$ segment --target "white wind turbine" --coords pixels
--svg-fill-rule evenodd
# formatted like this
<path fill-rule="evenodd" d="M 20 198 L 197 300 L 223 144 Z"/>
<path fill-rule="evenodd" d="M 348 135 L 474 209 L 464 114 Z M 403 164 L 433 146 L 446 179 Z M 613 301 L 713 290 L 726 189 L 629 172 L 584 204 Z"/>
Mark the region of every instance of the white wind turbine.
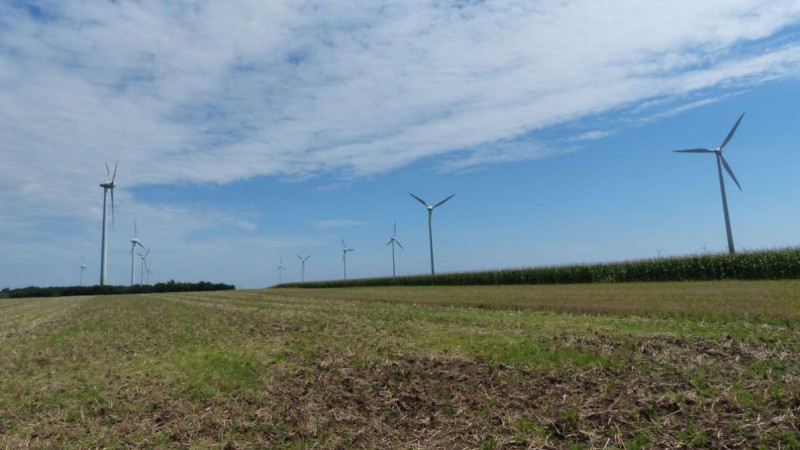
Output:
<path fill-rule="evenodd" d="M 135 249 L 137 245 L 143 248 L 145 248 L 138 239 L 137 225 L 134 219 L 135 233 L 134 238 L 130 240 L 132 247 L 130 252 L 131 258 L 131 278 L 130 285 L 132 286 L 134 285 L 135 271 L 135 266 L 134 262 L 135 254 Z"/>
<path fill-rule="evenodd" d="M 427 208 L 428 212 L 429 238 L 430 248 L 431 270 L 431 274 L 435 276 L 434 263 L 433 243 L 432 238 L 432 214 L 434 209 L 440 206 L 446 202 L 454 196 L 453 194 L 441 201 L 432 206 L 422 199 L 418 197 L 413 194 L 409 193 L 410 195 L 421 203 Z"/>
<path fill-rule="evenodd" d="M 389 242 L 385 246 L 392 245 L 392 261 L 393 273 L 393 277 L 396 277 L 395 262 L 395 244 L 397 244 L 400 248 L 404 250 L 404 248 L 396 237 L 396 222 L 394 222 L 393 234 Z"/>
<path fill-rule="evenodd" d="M 137 253 L 139 256 L 141 260 L 140 280 L 140 284 L 144 286 L 145 269 L 146 271 L 147 261 L 147 257 L 149 253 L 150 249 L 148 248 L 147 248 L 145 253 L 144 254 L 140 253 Z"/>
<path fill-rule="evenodd" d="M 282 271 L 286 271 L 287 269 L 283 266 L 282 261 L 282 257 L 280 260 L 280 264 L 275 270 L 278 272 L 279 276 L 279 284 L 282 284 Z"/>
<path fill-rule="evenodd" d="M 150 274 L 152 273 L 151 266 L 152 268 L 150 260 L 148 259 L 145 264 L 147 274 L 147 278 L 146 278 L 148 286 L 150 283 Z"/>
<path fill-rule="evenodd" d="M 80 277 L 79 286 L 82 286 L 82 282 L 83 272 L 89 267 L 85 264 L 84 259 L 84 258 L 82 255 L 82 261 L 80 267 Z"/>
<path fill-rule="evenodd" d="M 107 163 L 106 165 L 107 173 L 109 178 L 108 182 L 99 184 L 104 189 L 103 210 L 102 230 L 101 249 L 100 280 L 100 285 L 106 285 L 106 258 L 107 254 L 106 245 L 106 234 L 107 228 L 106 221 L 107 215 L 106 210 L 107 198 L 107 194 L 110 189 L 111 193 L 112 225 L 114 224 L 114 197 L 113 190 L 116 185 L 115 183 L 115 179 L 118 163 L 115 165 L 115 169 L 112 176 Z"/>
<path fill-rule="evenodd" d="M 298 255 L 296 255 L 301 261 L 301 282 L 305 283 L 304 282 L 304 279 L 305 263 L 311 256 L 312 255 L 309 255 L 304 258 Z"/>
<path fill-rule="evenodd" d="M 346 260 L 346 256 L 347 252 L 352 251 L 356 250 L 355 249 L 347 247 L 346 243 L 345 242 L 342 237 L 341 241 L 342 241 L 343 246 L 343 261 L 344 273 L 344 277 L 345 281 L 347 279 Z"/>
<path fill-rule="evenodd" d="M 716 158 L 723 208 L 727 237 L 729 254 L 734 254 L 735 252 L 729 215 L 722 169 L 723 166 L 737 186 L 741 191 L 741 187 L 722 153 L 723 149 L 731 139 L 744 116 L 743 112 L 720 146 L 714 149 L 701 148 L 697 148 L 682 150 L 677 150 L 674 152 L 687 153 L 711 153 L 715 154 Z"/>

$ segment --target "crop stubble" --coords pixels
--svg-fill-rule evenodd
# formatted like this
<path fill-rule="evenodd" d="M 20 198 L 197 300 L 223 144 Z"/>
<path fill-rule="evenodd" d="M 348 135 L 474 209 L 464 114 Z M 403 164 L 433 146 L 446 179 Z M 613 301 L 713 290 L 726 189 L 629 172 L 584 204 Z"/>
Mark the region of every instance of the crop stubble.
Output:
<path fill-rule="evenodd" d="M 780 312 L 797 308 L 794 286 L 776 284 L 698 285 L 707 306 L 686 305 L 683 311 L 675 311 L 681 288 L 646 285 L 629 292 L 601 286 L 523 294 L 513 289 L 475 290 L 472 299 L 465 290 L 314 291 L 314 297 L 291 290 L 48 299 L 4 304 L 0 344 L 3 357 L 0 393 L 0 443 L 7 448 L 98 447 L 139 448 L 308 448 L 637 448 L 664 447 L 797 448 L 800 400 L 798 332 L 795 319 Z M 760 292 L 751 300 L 770 299 L 738 316 L 716 298 L 726 292 Z M 611 299 L 625 305 L 623 312 L 593 307 L 588 315 L 570 300 L 581 296 L 600 306 Z M 654 303 L 642 314 L 630 315 L 641 306 L 635 296 Z M 454 307 L 461 302 L 477 307 Z"/>

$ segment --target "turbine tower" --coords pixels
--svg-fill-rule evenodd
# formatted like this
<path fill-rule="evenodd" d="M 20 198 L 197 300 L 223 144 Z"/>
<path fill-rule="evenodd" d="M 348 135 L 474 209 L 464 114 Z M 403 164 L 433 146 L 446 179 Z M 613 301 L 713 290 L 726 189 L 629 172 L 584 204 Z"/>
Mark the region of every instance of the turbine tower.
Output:
<path fill-rule="evenodd" d="M 342 241 L 343 246 L 343 261 L 344 273 L 344 277 L 345 281 L 347 279 L 346 262 L 346 256 L 347 252 L 352 251 L 356 250 L 355 249 L 347 247 L 346 243 L 345 242 L 342 237 L 341 241 Z"/>
<path fill-rule="evenodd" d="M 302 266 L 301 271 L 301 282 L 305 283 L 304 282 L 304 276 L 305 264 L 306 260 L 310 258 L 312 256 L 310 255 L 309 255 L 304 258 L 298 255 L 296 255 L 301 261 Z"/>
<path fill-rule="evenodd" d="M 400 248 L 404 250 L 404 248 L 396 237 L 396 222 L 394 222 L 393 235 L 389 241 L 385 246 L 392 245 L 392 257 L 393 277 L 397 278 L 396 277 L 395 262 L 395 244 L 401 247 Z"/>
<path fill-rule="evenodd" d="M 409 193 L 410 195 L 421 203 L 427 208 L 428 214 L 429 236 L 430 249 L 431 269 L 431 275 L 435 275 L 434 264 L 433 242 L 432 239 L 432 214 L 434 209 L 440 206 L 446 202 L 454 196 L 453 194 L 441 201 L 432 206 L 422 199 L 418 197 L 413 194 Z"/>
<path fill-rule="evenodd" d="M 131 258 L 131 278 L 130 285 L 132 286 L 134 285 L 135 269 L 134 259 L 135 257 L 134 252 L 135 254 L 135 249 L 137 245 L 143 248 L 145 248 L 138 239 L 137 234 L 137 227 L 136 222 L 134 219 L 135 233 L 134 238 L 130 240 L 132 247 L 130 252 Z"/>
<path fill-rule="evenodd" d="M 743 112 L 720 146 L 714 149 L 701 148 L 697 148 L 682 150 L 675 150 L 675 152 L 686 153 L 711 153 L 715 154 L 716 158 L 723 208 L 726 230 L 727 234 L 728 248 L 730 254 L 734 254 L 735 251 L 729 215 L 722 169 L 724 167 L 727 172 L 741 191 L 741 187 L 722 153 L 723 149 L 732 138 L 744 115 Z"/>
<path fill-rule="evenodd" d="M 140 282 L 141 285 L 145 285 L 144 284 L 145 271 L 147 263 L 147 258 L 150 249 L 148 248 L 144 254 L 140 253 L 137 253 L 139 256 L 141 260 Z"/>
<path fill-rule="evenodd" d="M 279 277 L 279 284 L 282 284 L 282 271 L 286 271 L 287 269 L 283 266 L 282 261 L 282 257 L 280 260 L 280 265 L 274 270 L 278 271 Z"/>
<path fill-rule="evenodd" d="M 80 277 L 79 286 L 82 286 L 82 281 L 83 273 L 88 267 L 84 262 L 84 258 L 82 255 L 82 262 L 80 266 Z"/>
<path fill-rule="evenodd" d="M 107 229 L 106 220 L 107 216 L 106 207 L 107 194 L 110 189 L 111 193 L 112 224 L 112 228 L 114 224 L 114 199 L 113 190 L 116 185 L 115 183 L 115 179 L 118 163 L 115 164 L 115 169 L 112 176 L 107 163 L 106 167 L 109 180 L 105 183 L 98 185 L 104 189 L 103 210 L 102 230 L 101 249 L 100 280 L 100 284 L 101 286 L 106 284 L 106 258 L 107 254 L 106 247 L 106 233 Z"/>

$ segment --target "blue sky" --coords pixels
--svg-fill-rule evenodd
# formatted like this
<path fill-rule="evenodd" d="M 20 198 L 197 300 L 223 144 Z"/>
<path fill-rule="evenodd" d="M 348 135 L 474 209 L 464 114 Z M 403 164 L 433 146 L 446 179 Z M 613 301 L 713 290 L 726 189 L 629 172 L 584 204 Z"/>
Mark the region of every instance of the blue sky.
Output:
<path fill-rule="evenodd" d="M 395 220 L 403 249 L 396 252 L 399 275 L 429 272 L 426 211 L 408 192 L 434 203 L 453 193 L 455 197 L 434 212 L 434 242 L 438 272 L 600 261 L 725 251 L 726 242 L 715 163 L 712 155 L 674 154 L 673 149 L 718 146 L 742 112 L 747 112 L 725 154 L 744 190 L 727 183 L 734 238 L 739 250 L 800 245 L 799 183 L 800 3 L 789 1 L 642 2 L 436 1 L 226 2 L 184 1 L 56 2 L 16 1 L 0 3 L 0 252 L 0 287 L 77 284 L 83 257 L 86 283 L 98 281 L 104 164 L 119 162 L 115 228 L 109 235 L 108 282 L 127 285 L 130 273 L 129 245 L 135 217 L 141 241 L 151 249 L 152 280 L 215 281 L 250 288 L 275 284 L 281 257 L 287 269 L 283 281 L 300 279 L 300 255 L 312 254 L 306 265 L 307 280 L 341 278 L 341 237 L 356 251 L 347 255 L 350 278 L 391 274 L 391 250 L 386 246 Z"/>

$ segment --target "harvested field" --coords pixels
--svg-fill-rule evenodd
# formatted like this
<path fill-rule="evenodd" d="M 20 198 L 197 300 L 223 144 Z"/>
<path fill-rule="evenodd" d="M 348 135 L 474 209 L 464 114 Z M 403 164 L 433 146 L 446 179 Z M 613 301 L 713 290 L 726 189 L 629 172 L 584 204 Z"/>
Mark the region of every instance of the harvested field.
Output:
<path fill-rule="evenodd" d="M 6 300 L 0 302 L 0 445 L 5 448 L 527 448 L 800 448 L 800 331 L 796 317 L 800 308 L 800 286 L 794 281 L 668 284 L 453 288 L 391 288 L 320 290 L 279 290 Z"/>

